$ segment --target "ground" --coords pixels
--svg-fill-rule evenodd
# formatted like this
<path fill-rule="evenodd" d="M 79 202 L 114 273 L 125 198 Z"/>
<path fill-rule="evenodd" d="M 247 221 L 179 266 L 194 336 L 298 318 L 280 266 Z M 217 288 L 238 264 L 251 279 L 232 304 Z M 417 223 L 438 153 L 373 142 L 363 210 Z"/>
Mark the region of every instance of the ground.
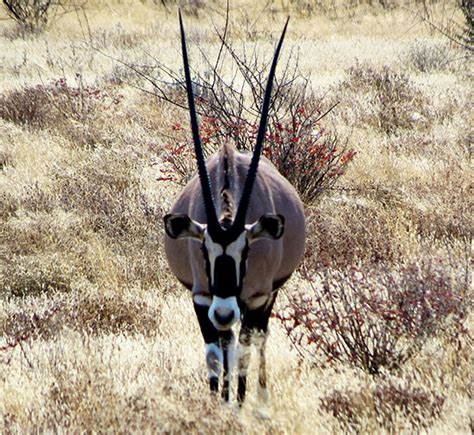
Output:
<path fill-rule="evenodd" d="M 424 264 L 434 265 L 457 305 L 434 335 L 426 337 L 420 350 L 401 366 L 373 375 L 348 361 L 323 362 L 307 352 L 302 359 L 279 319 L 272 317 L 267 351 L 271 400 L 263 405 L 256 396 L 255 353 L 248 399 L 242 408 L 209 396 L 203 346 L 189 292 L 180 286 L 169 270 L 164 253 L 162 219 L 182 187 L 163 173 L 168 151 L 188 134 L 174 127 L 178 121 L 187 127 L 187 113 L 145 91 L 154 91 L 130 66 L 158 78 L 156 60 L 181 75 L 181 61 L 176 2 L 89 1 L 82 7 L 54 17 L 45 29 L 34 33 L 23 32 L 13 20 L 2 20 L 0 30 L 0 431 L 8 433 L 46 431 L 176 432 L 211 433 L 219 431 L 254 433 L 402 432 L 469 433 L 474 429 L 473 399 L 471 246 L 472 242 L 472 62 L 467 52 L 418 17 L 428 6 L 432 22 L 443 23 L 454 2 L 404 4 L 393 1 L 385 8 L 374 2 L 322 2 L 274 1 L 258 6 L 247 0 L 230 1 L 231 39 L 238 48 L 256 46 L 260 57 L 269 59 L 288 12 L 291 18 L 281 64 L 299 49 L 299 69 L 325 108 L 340 102 L 321 123 L 356 153 L 336 184 L 305 204 L 308 225 L 307 248 L 303 268 L 297 271 L 281 293 L 274 312 L 284 313 L 293 294 L 321 290 L 308 285 L 308 272 L 320 276 L 329 270 L 346 271 L 356 266 L 362 275 L 382 265 L 393 273 L 414 264 L 423 278 Z M 217 1 L 183 2 L 193 68 L 205 68 L 203 53 L 213 59 L 220 44 L 213 26 L 223 26 L 224 3 Z"/>

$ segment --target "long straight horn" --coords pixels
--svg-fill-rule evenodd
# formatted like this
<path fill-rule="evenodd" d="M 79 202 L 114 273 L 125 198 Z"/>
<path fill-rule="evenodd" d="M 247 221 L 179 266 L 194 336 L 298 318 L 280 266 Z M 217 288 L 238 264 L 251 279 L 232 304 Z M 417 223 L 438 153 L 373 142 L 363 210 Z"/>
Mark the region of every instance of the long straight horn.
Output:
<path fill-rule="evenodd" d="M 250 200 L 250 198 L 257 173 L 258 166 L 265 137 L 273 82 L 278 59 L 289 21 L 289 17 L 288 17 L 274 55 L 266 87 L 263 104 L 261 111 L 261 118 L 255 147 L 251 162 L 248 171 L 242 195 L 233 225 L 234 228 L 244 227 L 246 215 Z"/>
<path fill-rule="evenodd" d="M 208 222 L 208 230 L 211 231 L 216 230 L 219 226 L 213 199 L 212 191 L 203 153 L 199 130 L 198 122 L 195 107 L 194 98 L 191 79 L 187 52 L 186 43 L 186 39 L 182 20 L 181 11 L 179 11 L 179 17 L 182 49 L 184 69 L 185 72 L 186 86 L 191 124 L 194 146 L 196 157 L 204 204 Z"/>

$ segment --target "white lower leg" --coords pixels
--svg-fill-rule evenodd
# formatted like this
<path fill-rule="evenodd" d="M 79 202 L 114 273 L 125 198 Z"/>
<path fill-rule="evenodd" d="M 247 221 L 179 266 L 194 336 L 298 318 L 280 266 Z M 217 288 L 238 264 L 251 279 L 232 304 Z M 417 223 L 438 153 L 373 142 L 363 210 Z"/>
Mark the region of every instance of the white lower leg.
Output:
<path fill-rule="evenodd" d="M 241 343 L 239 343 L 238 354 L 238 375 L 241 376 L 247 376 L 248 372 L 249 362 L 250 364 L 251 346 L 249 345 L 245 345 Z"/>
<path fill-rule="evenodd" d="M 227 350 L 228 366 L 228 370 L 226 375 L 226 379 L 230 382 L 232 373 L 233 370 L 236 362 L 236 346 L 235 337 L 234 339 L 233 335 L 231 340 L 228 344 Z"/>
<path fill-rule="evenodd" d="M 223 355 L 222 351 L 217 343 L 210 343 L 206 345 L 206 361 L 208 372 L 208 378 L 219 378 L 222 369 L 223 363 Z"/>

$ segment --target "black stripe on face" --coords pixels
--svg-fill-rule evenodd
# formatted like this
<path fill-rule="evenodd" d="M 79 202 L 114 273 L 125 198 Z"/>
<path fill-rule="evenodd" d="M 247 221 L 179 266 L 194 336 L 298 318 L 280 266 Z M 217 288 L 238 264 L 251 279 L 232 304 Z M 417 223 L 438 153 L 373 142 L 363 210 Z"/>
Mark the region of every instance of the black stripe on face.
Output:
<path fill-rule="evenodd" d="M 216 243 L 207 233 L 202 248 L 206 266 L 206 273 L 208 280 L 209 292 L 213 295 L 223 298 L 239 295 L 241 290 L 246 270 L 246 265 L 249 249 L 246 234 L 241 233 L 235 238 L 225 240 L 225 243 Z M 215 264 L 211 264 L 213 260 Z"/>
<path fill-rule="evenodd" d="M 203 256 L 205 261 L 205 270 L 208 280 L 209 288 L 210 286 L 210 282 L 211 282 L 210 278 L 211 270 L 210 265 L 210 261 L 208 251 L 204 243 L 203 243 L 201 247 L 201 251 L 203 252 Z"/>
<path fill-rule="evenodd" d="M 214 280 L 214 284 L 211 292 L 215 295 L 223 298 L 238 295 L 239 291 L 237 283 L 236 264 L 234 259 L 227 255 L 218 256 L 215 261 Z"/>
<path fill-rule="evenodd" d="M 246 274 L 247 266 L 247 261 L 250 249 L 248 243 L 249 242 L 247 242 L 242 252 L 241 262 L 240 267 L 240 289 L 242 289 L 244 279 Z"/>

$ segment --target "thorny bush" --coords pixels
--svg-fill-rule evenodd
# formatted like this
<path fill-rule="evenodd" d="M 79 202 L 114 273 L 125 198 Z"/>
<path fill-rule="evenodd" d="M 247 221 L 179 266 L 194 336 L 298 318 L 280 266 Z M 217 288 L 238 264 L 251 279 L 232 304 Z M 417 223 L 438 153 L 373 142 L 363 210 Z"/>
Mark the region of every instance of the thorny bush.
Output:
<path fill-rule="evenodd" d="M 344 271 L 328 271 L 305 277 L 310 291 L 292 294 L 286 307 L 275 315 L 282 323 L 293 344 L 301 356 L 308 357 L 316 363 L 347 362 L 372 374 L 378 374 L 382 368 L 390 369 L 399 367 L 417 352 L 429 338 L 443 331 L 449 331 L 450 338 L 457 341 L 465 331 L 463 324 L 467 302 L 463 300 L 459 282 L 438 261 L 432 260 L 401 267 L 397 270 L 389 270 L 381 264 L 369 270 L 353 267 Z"/>
<path fill-rule="evenodd" d="M 324 190 L 331 188 L 355 156 L 355 151 L 346 149 L 344 141 L 340 141 L 336 133 L 320 123 L 336 104 L 326 107 L 315 93 L 308 78 L 299 70 L 299 54 L 290 50 L 289 58 L 279 69 L 280 73 L 275 79 L 270 106 L 263 153 L 295 187 L 304 201 L 311 202 Z M 241 50 L 236 50 L 226 38 L 230 24 L 227 18 L 223 34 L 216 30 L 221 43 L 217 59 L 213 62 L 205 55 L 205 50 L 201 49 L 205 67 L 202 74 L 193 70 L 193 88 L 197 108 L 201 121 L 200 130 L 205 153 L 209 155 L 225 142 L 232 143 L 241 151 L 251 151 L 256 143 L 261 107 L 268 77 L 269 64 L 262 56 L 257 44 L 253 49 L 243 46 Z M 167 165 L 164 169 L 162 180 L 173 180 L 185 185 L 194 171 L 192 144 L 189 125 L 178 122 L 173 125 L 174 139 L 166 138 L 164 159 Z M 166 102 L 187 110 L 186 93 L 182 77 L 155 59 L 155 64 L 140 67 L 129 65 L 141 79 L 145 79 L 152 89 L 144 89 Z M 229 56 L 237 69 L 230 75 L 223 70 L 225 56 Z"/>
<path fill-rule="evenodd" d="M 15 21 L 24 33 L 30 33 L 42 31 L 47 25 L 51 17 L 51 11 L 54 11 L 61 2 L 50 0 L 3 0 L 3 6 L 8 16 Z"/>
<path fill-rule="evenodd" d="M 87 0 L 70 2 L 66 0 L 3 0 L 4 9 L 7 15 L 17 23 L 21 35 L 24 35 L 43 31 L 50 23 L 60 16 L 73 11 L 84 6 Z"/>
<path fill-rule="evenodd" d="M 351 150 L 340 149 L 335 136 L 325 130 L 320 124 L 321 110 L 317 108 L 308 113 L 305 107 L 300 107 L 288 118 L 281 121 L 271 117 L 265 138 L 263 153 L 292 184 L 299 192 L 304 201 L 312 201 L 325 189 L 332 187 L 339 177 L 343 174 L 355 155 L 355 151 Z M 213 117 L 203 117 L 200 128 L 201 138 L 207 156 L 214 151 L 230 137 L 238 145 L 248 141 L 255 142 L 258 131 L 258 124 L 244 120 L 240 122 L 228 123 L 226 119 L 220 119 Z M 176 143 L 167 145 L 164 159 L 167 165 L 163 170 L 162 181 L 171 180 L 185 184 L 194 172 L 192 138 L 190 137 Z M 190 129 L 180 123 L 175 123 L 172 127 L 174 131 L 182 134 Z"/>

